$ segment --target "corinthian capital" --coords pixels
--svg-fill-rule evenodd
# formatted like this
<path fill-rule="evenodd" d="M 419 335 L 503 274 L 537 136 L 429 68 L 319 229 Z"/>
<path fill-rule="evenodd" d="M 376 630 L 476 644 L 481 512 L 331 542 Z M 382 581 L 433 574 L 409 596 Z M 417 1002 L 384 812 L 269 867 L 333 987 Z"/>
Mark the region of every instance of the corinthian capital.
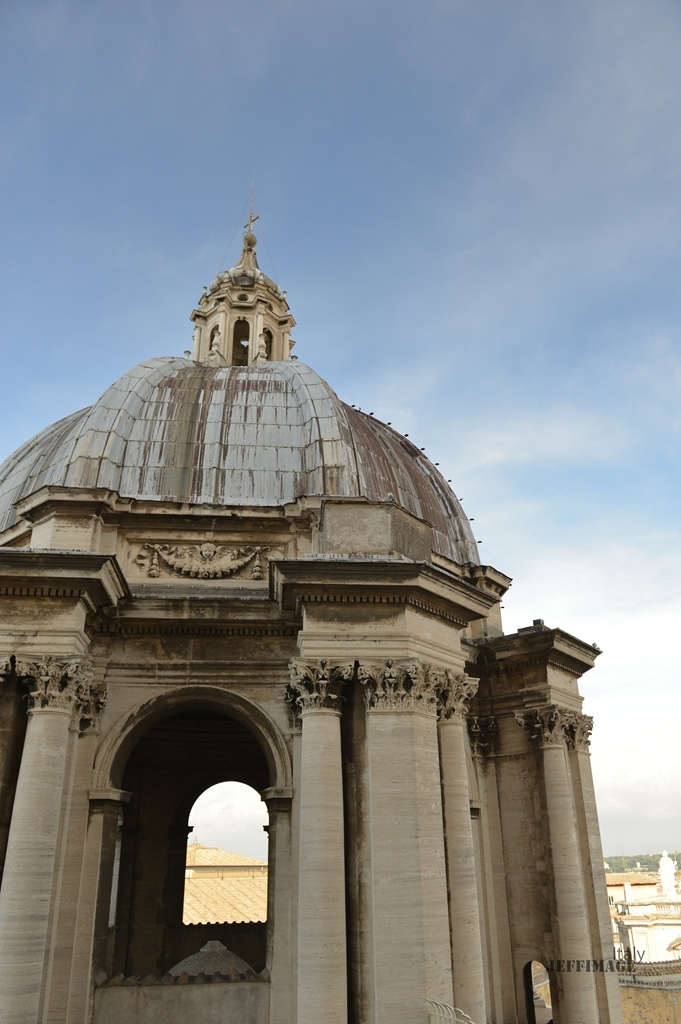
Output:
<path fill-rule="evenodd" d="M 566 744 L 569 749 L 587 750 L 594 720 L 589 716 L 583 715 L 572 710 L 554 704 L 516 714 L 517 723 L 531 730 L 531 739 L 538 739 L 546 745 Z"/>
<path fill-rule="evenodd" d="M 74 706 L 74 723 L 80 733 L 91 731 L 98 731 L 101 712 L 106 705 L 107 697 L 106 689 L 90 681 L 84 681 L 76 683 L 76 700 Z"/>
<path fill-rule="evenodd" d="M 444 682 L 439 697 L 439 718 L 446 720 L 462 721 L 468 710 L 468 705 L 470 701 L 477 692 L 479 684 L 478 680 L 472 679 L 464 674 L 456 675 L 447 669 L 444 674 Z"/>
<path fill-rule="evenodd" d="M 367 711 L 418 711 L 435 716 L 437 712 L 438 697 L 445 683 L 445 671 L 426 665 L 421 665 L 416 662 L 397 664 L 389 658 L 383 665 L 360 664 L 358 670 L 358 678 L 364 689 L 365 704 Z"/>
<path fill-rule="evenodd" d="M 57 660 L 48 655 L 38 661 L 17 661 L 15 669 L 17 678 L 28 688 L 27 698 L 30 710 L 53 709 L 64 709 L 72 712 L 72 722 L 82 731 L 98 726 L 99 714 L 106 702 L 105 691 L 93 683 L 93 672 L 92 663 L 86 659 Z"/>
<path fill-rule="evenodd" d="M 491 756 L 494 752 L 494 737 L 497 732 L 497 722 L 495 717 L 478 717 L 474 716 L 468 718 L 468 727 L 472 754 L 476 756 L 487 757 Z"/>
<path fill-rule="evenodd" d="M 286 696 L 287 701 L 297 712 L 324 709 L 334 709 L 340 711 L 341 691 L 346 682 L 352 679 L 354 672 L 354 665 L 330 666 L 327 659 L 321 659 L 315 664 L 292 659 L 289 665 L 290 680 Z"/>
<path fill-rule="evenodd" d="M 76 697 L 76 676 L 82 676 L 81 663 L 58 661 L 48 655 L 39 661 L 16 661 L 16 675 L 28 689 L 27 699 L 30 709 L 58 708 L 72 710 Z"/>
<path fill-rule="evenodd" d="M 590 743 L 590 738 L 593 726 L 593 717 L 578 713 L 574 713 L 574 721 L 572 729 L 572 734 L 568 742 L 571 748 L 581 750 L 588 751 Z"/>

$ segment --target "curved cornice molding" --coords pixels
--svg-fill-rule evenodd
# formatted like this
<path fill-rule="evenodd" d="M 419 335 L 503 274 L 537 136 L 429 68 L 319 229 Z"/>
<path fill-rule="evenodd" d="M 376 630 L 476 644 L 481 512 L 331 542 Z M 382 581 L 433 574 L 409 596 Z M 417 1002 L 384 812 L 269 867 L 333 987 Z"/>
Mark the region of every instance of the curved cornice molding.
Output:
<path fill-rule="evenodd" d="M 238 693 L 223 687 L 189 684 L 167 690 L 141 702 L 121 716 L 107 733 L 97 755 L 92 785 L 96 790 L 120 789 L 125 765 L 136 744 L 152 725 L 171 714 L 187 707 L 206 708 L 232 717 L 249 730 L 258 742 L 266 758 L 270 772 L 271 786 L 279 788 L 290 788 L 293 783 L 290 757 L 283 737 L 278 727 L 259 705 Z"/>

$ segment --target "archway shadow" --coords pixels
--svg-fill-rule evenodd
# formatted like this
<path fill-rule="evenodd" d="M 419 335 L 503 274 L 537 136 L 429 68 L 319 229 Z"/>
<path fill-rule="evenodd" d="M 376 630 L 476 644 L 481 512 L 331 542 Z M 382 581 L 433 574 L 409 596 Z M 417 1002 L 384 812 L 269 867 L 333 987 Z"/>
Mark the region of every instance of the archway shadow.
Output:
<path fill-rule="evenodd" d="M 204 698 L 164 703 L 126 729 L 119 730 L 120 741 L 110 760 L 111 776 L 132 796 L 124 809 L 116 914 L 109 945 L 110 973 L 162 974 L 210 940 L 217 938 L 259 972 L 265 965 L 267 923 L 240 923 L 182 924 L 189 811 L 199 794 L 222 781 L 239 781 L 261 792 L 272 784 L 272 769 L 277 770 L 277 752 L 267 758 L 261 733 L 226 711 L 223 703 L 220 709 Z"/>

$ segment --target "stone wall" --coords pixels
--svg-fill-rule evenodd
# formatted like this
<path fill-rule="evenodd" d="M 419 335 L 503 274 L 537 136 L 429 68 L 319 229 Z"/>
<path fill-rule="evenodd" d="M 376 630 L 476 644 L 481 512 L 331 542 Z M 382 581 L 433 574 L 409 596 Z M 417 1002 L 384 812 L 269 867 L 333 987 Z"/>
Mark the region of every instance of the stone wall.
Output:
<path fill-rule="evenodd" d="M 625 1024 L 681 1024 L 681 989 L 655 988 L 636 986 L 620 985 L 620 992 L 622 1003 L 623 1016 Z"/>
<path fill-rule="evenodd" d="M 269 1024 L 269 983 L 246 981 L 226 984 L 204 983 L 132 985 L 126 984 L 114 987 L 100 987 L 95 992 L 93 1024 L 186 1024 L 188 1020 L 199 1021 L 203 1024 Z"/>

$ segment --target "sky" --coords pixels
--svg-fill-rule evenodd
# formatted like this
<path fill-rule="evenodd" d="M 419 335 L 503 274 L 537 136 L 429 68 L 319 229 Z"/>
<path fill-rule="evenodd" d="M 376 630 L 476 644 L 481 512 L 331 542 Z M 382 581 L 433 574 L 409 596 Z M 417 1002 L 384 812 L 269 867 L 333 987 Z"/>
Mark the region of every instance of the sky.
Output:
<path fill-rule="evenodd" d="M 219 268 L 236 262 L 245 203 L 254 182 L 261 266 L 286 289 L 296 321 L 296 352 L 349 400 L 407 432 L 445 472 L 474 522 L 483 560 L 515 578 L 504 609 L 507 632 L 540 618 L 604 649 L 595 669 L 581 680 L 586 712 L 595 716 L 592 750 L 605 854 L 681 849 L 681 760 L 676 743 L 681 703 L 679 637 L 681 373 L 681 5 L 663 0 L 342 0 L 116 0 L 5 0 L 0 6 L 0 367 L 0 458 L 47 424 L 94 401 L 119 375 L 146 357 L 181 353 L 191 345 L 190 311 Z"/>
<path fill-rule="evenodd" d="M 192 829 L 188 837 L 188 843 L 198 842 L 204 846 L 214 846 L 224 850 L 238 853 L 266 862 L 268 858 L 268 836 L 263 826 L 267 826 L 269 819 L 267 808 L 253 788 L 244 784 L 232 781 L 218 784 L 205 791 L 196 801 L 189 816 L 189 824 Z"/>

